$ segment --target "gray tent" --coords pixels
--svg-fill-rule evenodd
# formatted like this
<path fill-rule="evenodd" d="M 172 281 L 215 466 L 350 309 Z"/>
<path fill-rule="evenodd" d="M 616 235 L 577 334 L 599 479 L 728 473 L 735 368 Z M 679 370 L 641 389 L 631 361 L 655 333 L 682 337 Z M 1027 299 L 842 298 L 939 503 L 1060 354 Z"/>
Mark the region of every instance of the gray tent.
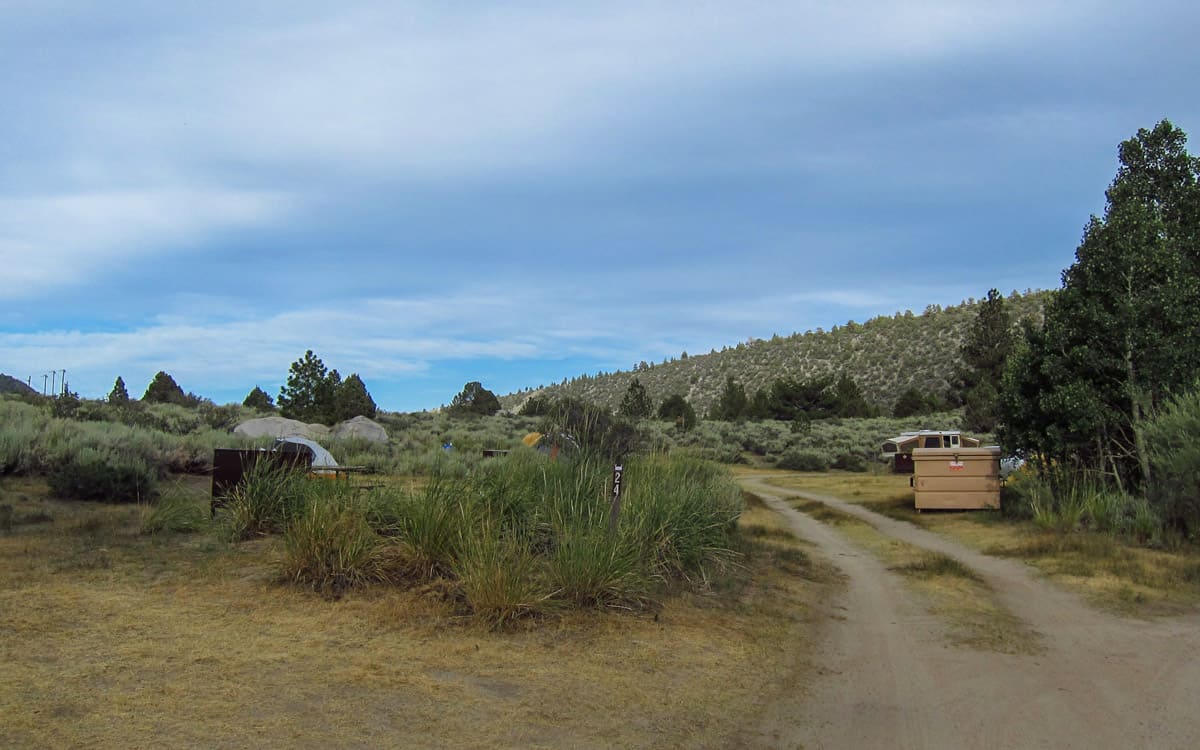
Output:
<path fill-rule="evenodd" d="M 333 474 L 338 466 L 333 456 L 322 446 L 313 440 L 296 436 L 290 436 L 276 439 L 274 450 L 286 452 L 297 452 L 307 450 L 312 456 L 312 471 L 316 474 Z"/>

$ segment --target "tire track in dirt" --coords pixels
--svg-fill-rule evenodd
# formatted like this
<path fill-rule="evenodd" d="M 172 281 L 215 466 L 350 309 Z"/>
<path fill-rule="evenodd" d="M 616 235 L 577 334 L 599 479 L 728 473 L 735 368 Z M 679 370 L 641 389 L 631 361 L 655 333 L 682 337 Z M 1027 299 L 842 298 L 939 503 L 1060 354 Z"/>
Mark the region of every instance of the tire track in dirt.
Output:
<path fill-rule="evenodd" d="M 758 495 L 847 577 L 844 590 L 829 603 L 804 695 L 784 695 L 765 709 L 763 725 L 747 744 L 759 747 L 855 748 L 1098 748 L 1119 747 L 1200 748 L 1200 615 L 1151 621 L 1128 619 L 1090 609 L 1078 597 L 1039 579 L 1022 563 L 980 554 L 944 537 L 832 497 L 770 486 L 761 476 L 741 476 L 742 486 Z M 1044 651 L 1031 655 L 968 650 L 946 643 L 943 623 L 926 612 L 895 573 L 824 524 L 790 507 L 785 498 L 815 500 L 869 523 L 882 534 L 959 560 L 980 573 L 1002 604 L 1041 634 Z"/>

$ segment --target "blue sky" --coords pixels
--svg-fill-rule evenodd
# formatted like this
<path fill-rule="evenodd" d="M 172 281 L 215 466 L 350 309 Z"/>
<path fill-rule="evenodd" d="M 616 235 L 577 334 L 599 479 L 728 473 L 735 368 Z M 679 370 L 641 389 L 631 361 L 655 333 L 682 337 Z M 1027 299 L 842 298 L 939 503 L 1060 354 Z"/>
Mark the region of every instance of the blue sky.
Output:
<path fill-rule="evenodd" d="M 256 383 L 276 395 L 291 363 L 311 348 L 331 367 L 361 375 L 381 408 L 410 411 L 446 404 L 468 379 L 499 393 L 761 338 L 983 296 L 988 289 L 1056 288 L 1090 214 L 1103 211 L 1103 192 L 1116 170 L 1116 144 L 1164 117 L 1200 138 L 1200 6 L 1193 2 L 404 3 L 0 1 L 0 371 L 23 379 L 66 368 L 72 390 L 101 398 L 120 374 L 137 397 L 158 369 L 171 373 L 184 389 L 224 402 L 241 400 Z"/>

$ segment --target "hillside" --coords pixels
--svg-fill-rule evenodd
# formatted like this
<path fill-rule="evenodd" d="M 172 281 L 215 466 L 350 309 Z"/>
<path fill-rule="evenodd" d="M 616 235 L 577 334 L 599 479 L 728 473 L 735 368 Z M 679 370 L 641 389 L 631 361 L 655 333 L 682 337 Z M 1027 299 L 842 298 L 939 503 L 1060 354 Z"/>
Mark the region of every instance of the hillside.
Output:
<path fill-rule="evenodd" d="M 8 393 L 27 394 L 35 394 L 36 391 L 23 382 L 11 376 L 0 373 L 0 394 Z"/>
<path fill-rule="evenodd" d="M 754 340 L 703 355 L 683 355 L 660 364 L 639 363 L 633 370 L 580 376 L 556 385 L 514 393 L 500 398 L 504 408 L 518 408 L 529 396 L 575 396 L 616 409 L 635 376 L 657 404 L 671 394 L 682 393 L 701 415 L 707 412 L 731 375 L 751 394 L 781 377 L 805 379 L 826 374 L 850 373 L 869 400 L 888 411 L 898 394 L 912 386 L 927 394 L 947 395 L 954 370 L 960 364 L 959 350 L 969 324 L 976 318 L 978 301 L 970 300 L 944 308 L 932 304 L 919 316 L 910 311 L 874 318 L 864 323 L 850 322 L 827 331 L 819 330 L 766 340 Z M 1053 292 L 1041 291 L 1010 295 L 1004 300 L 1015 324 L 1026 316 L 1040 317 L 1043 306 Z"/>

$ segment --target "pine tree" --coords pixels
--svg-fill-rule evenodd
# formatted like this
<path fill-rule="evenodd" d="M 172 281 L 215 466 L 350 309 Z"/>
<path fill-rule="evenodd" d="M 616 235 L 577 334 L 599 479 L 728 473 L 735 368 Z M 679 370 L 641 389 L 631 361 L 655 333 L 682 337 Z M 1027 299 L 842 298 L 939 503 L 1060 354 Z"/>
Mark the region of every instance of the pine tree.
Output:
<path fill-rule="evenodd" d="M 1001 440 L 1007 447 L 1106 474 L 1129 491 L 1149 481 L 1151 470 L 1144 431 L 1149 414 L 1193 383 L 1200 366 L 1200 219 L 1200 160 L 1185 152 L 1186 135 L 1165 119 L 1152 130 L 1142 130 L 1119 146 L 1120 167 L 1108 190 L 1104 218 L 1091 217 L 1073 263 L 1063 274 L 1063 287 L 1048 304 L 1043 325 L 1031 328 L 1006 370 L 1001 397 Z"/>
<path fill-rule="evenodd" d="M 274 409 L 274 402 L 270 395 L 256 385 L 243 401 L 243 406 L 264 411 L 270 411 Z"/>
<path fill-rule="evenodd" d="M 964 404 L 964 427 L 971 431 L 990 432 L 995 428 L 998 416 L 998 398 L 1006 362 L 1013 348 L 1012 320 L 1007 310 L 1003 296 L 994 288 L 988 291 L 986 299 L 980 302 L 976 319 L 971 324 L 960 352 L 964 363 L 957 376 L 958 396 Z"/>
<path fill-rule="evenodd" d="M 109 403 L 120 404 L 124 404 L 129 402 L 129 395 L 125 384 L 122 377 L 118 376 L 115 381 L 112 389 L 108 395 L 107 399 Z"/>
<path fill-rule="evenodd" d="M 732 376 L 728 376 L 724 389 L 718 399 L 712 410 L 712 418 L 727 421 L 735 421 L 747 415 L 749 404 L 745 389 Z"/>
<path fill-rule="evenodd" d="M 674 394 L 663 401 L 659 409 L 658 415 L 660 419 L 672 421 L 683 431 L 690 431 L 696 425 L 696 415 L 693 408 L 682 395 Z"/>
<path fill-rule="evenodd" d="M 481 415 L 488 416 L 493 415 L 500 410 L 500 404 L 497 396 L 492 392 L 484 388 L 480 382 L 473 381 L 466 384 L 461 392 L 455 396 L 448 410 L 451 414 L 460 415 Z"/>
<path fill-rule="evenodd" d="M 188 398 L 182 389 L 170 375 L 163 371 L 159 371 L 154 377 L 142 397 L 142 401 L 149 403 L 170 403 L 184 405 L 188 405 Z"/>
<path fill-rule="evenodd" d="M 636 420 L 650 416 L 653 412 L 653 405 L 644 386 L 642 386 L 637 378 L 633 378 L 628 387 L 619 409 L 619 415 L 630 419 Z"/>
<path fill-rule="evenodd" d="M 292 363 L 286 383 L 281 389 L 277 402 L 282 416 L 308 422 L 332 423 L 334 388 L 330 381 L 330 375 L 321 359 L 315 356 L 312 350 L 307 350 L 303 358 Z"/>
<path fill-rule="evenodd" d="M 374 419 L 377 412 L 377 407 L 367 390 L 365 384 L 357 373 L 352 373 L 336 387 L 335 401 L 336 421 L 342 421 L 359 416 L 364 416 L 370 419 Z"/>

